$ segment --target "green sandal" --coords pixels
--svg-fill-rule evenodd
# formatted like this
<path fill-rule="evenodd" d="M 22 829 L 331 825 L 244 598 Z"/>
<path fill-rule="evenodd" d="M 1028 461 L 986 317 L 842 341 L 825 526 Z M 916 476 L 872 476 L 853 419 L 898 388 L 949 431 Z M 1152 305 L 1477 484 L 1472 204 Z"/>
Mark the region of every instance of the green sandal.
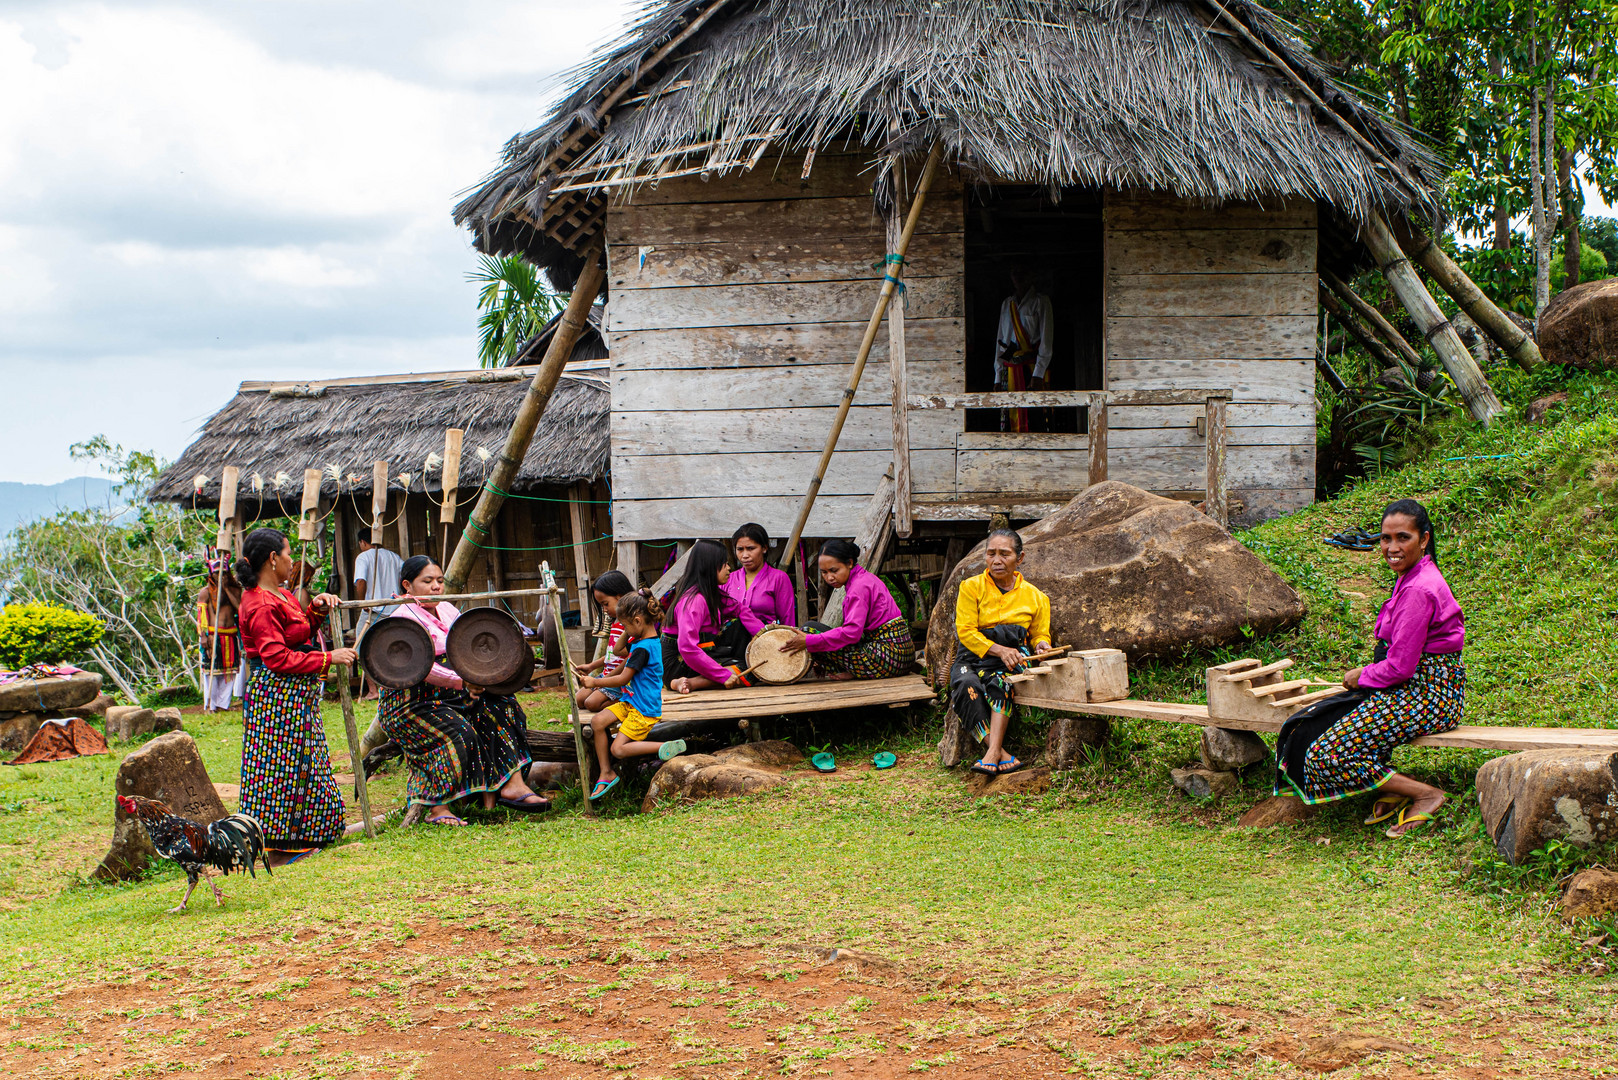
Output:
<path fill-rule="evenodd" d="M 882 770 L 894 767 L 897 759 L 895 755 L 889 752 L 879 752 L 873 757 L 872 762 L 875 769 Z"/>
<path fill-rule="evenodd" d="M 835 771 L 836 765 L 834 756 L 828 752 L 822 752 L 814 755 L 811 759 L 811 764 L 818 772 L 827 773 Z"/>

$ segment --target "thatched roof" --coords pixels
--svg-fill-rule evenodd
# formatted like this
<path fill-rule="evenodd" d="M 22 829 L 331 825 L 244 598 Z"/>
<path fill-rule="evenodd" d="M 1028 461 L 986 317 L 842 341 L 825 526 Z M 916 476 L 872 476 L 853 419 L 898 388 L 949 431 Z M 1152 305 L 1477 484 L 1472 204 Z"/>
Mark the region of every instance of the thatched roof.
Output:
<path fill-rule="evenodd" d="M 197 440 L 157 480 L 147 495 L 152 500 L 217 507 L 222 469 L 232 464 L 240 470 L 238 502 L 279 504 L 296 517 L 306 468 L 325 470 L 323 497 L 354 494 L 364 503 L 370 498 L 372 462 L 387 460 L 393 490 L 404 490 L 401 474 L 409 474 L 409 490 L 442 493 L 441 469 L 427 460 L 443 456 L 446 428 L 464 428 L 460 483 L 461 491 L 481 485 L 505 440 L 535 367 L 291 383 L 244 382 L 233 399 L 205 423 Z M 610 398 L 604 362 L 572 364 L 555 389 L 512 488 L 516 491 L 602 479 L 608 467 Z"/>
<path fill-rule="evenodd" d="M 605 306 L 597 303 L 587 312 L 584 325 L 568 358 L 569 363 L 609 358 L 609 351 L 602 328 L 605 320 Z M 559 327 L 564 313 L 558 313 L 547 322 L 536 335 L 522 344 L 517 353 L 503 366 L 518 367 L 540 363 Z"/>
<path fill-rule="evenodd" d="M 1207 201 L 1296 195 L 1322 201 L 1348 222 L 1362 220 L 1371 209 L 1438 215 L 1439 160 L 1418 140 L 1338 85 L 1285 23 L 1246 0 L 653 0 L 636 26 L 573 73 L 571 91 L 541 127 L 509 140 L 501 165 L 454 210 L 484 252 L 524 254 L 563 285 L 575 279 L 581 247 L 599 232 L 607 197 L 670 174 L 722 175 L 757 165 L 766 155 L 852 143 L 880 153 L 922 151 L 936 139 L 968 177 L 995 182 L 1147 188 Z"/>

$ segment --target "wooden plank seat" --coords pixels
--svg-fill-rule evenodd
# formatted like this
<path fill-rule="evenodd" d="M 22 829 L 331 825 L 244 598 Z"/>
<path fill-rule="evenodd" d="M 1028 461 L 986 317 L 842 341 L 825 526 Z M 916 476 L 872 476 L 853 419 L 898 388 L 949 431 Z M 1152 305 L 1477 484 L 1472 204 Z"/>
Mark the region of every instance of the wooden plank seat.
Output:
<path fill-rule="evenodd" d="M 1618 729 L 1546 728 L 1528 728 L 1464 725 L 1449 732 L 1416 738 L 1412 745 L 1516 751 L 1536 749 L 1588 749 L 1618 750 Z M 1017 703 L 1024 706 L 1089 716 L 1124 717 L 1264 732 L 1278 732 L 1284 721 L 1275 719 L 1253 720 L 1211 719 L 1206 705 L 1127 699 L 1103 702 L 1079 702 L 1018 692 Z"/>
<path fill-rule="evenodd" d="M 782 686 L 758 686 L 724 690 L 700 691 L 687 695 L 664 691 L 662 722 L 736 718 L 759 718 L 884 705 L 898 707 L 935 698 L 935 693 L 920 675 L 913 674 L 885 679 L 805 682 Z"/>

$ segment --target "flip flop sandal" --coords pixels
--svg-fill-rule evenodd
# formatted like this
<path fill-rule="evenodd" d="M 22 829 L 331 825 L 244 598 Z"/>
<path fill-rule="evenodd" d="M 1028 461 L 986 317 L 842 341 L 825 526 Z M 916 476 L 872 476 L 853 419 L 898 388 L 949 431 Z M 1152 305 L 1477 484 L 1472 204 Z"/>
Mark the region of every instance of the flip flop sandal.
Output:
<path fill-rule="evenodd" d="M 551 807 L 551 802 L 538 795 L 516 800 L 498 797 L 496 801 L 498 806 L 511 810 L 524 813 L 542 813 L 548 811 Z"/>
<path fill-rule="evenodd" d="M 664 762 L 687 751 L 687 742 L 682 739 L 676 739 L 663 742 L 657 752 L 657 757 Z"/>
<path fill-rule="evenodd" d="M 454 815 L 439 815 L 425 820 L 427 824 L 438 825 L 445 827 L 465 827 L 469 824 L 464 820 Z"/>
<path fill-rule="evenodd" d="M 589 796 L 590 801 L 597 801 L 617 786 L 621 779 L 621 776 L 615 776 L 611 781 L 598 781 L 594 788 Z"/>
<path fill-rule="evenodd" d="M 827 773 L 835 771 L 836 767 L 835 757 L 831 753 L 823 752 L 814 755 L 811 759 L 811 764 L 818 772 Z"/>
<path fill-rule="evenodd" d="M 1009 759 L 1003 759 L 996 765 L 994 770 L 995 774 L 1007 774 L 1018 770 L 1024 767 L 1024 763 L 1014 756 Z"/>
<path fill-rule="evenodd" d="M 1412 800 L 1407 797 L 1397 797 L 1393 798 L 1379 798 L 1374 802 L 1369 816 L 1365 819 L 1364 824 L 1369 825 L 1376 825 L 1391 818 L 1395 818 L 1403 809 L 1410 805 Z"/>
<path fill-rule="evenodd" d="M 1411 827 L 1424 825 L 1434 819 L 1434 815 L 1427 812 L 1416 812 L 1408 815 L 1401 810 L 1397 824 L 1384 832 L 1389 839 L 1399 839 L 1409 834 Z M 1404 831 L 1394 831 L 1402 827 Z"/>
<path fill-rule="evenodd" d="M 876 769 L 881 770 L 892 768 L 896 763 L 896 756 L 889 752 L 879 752 L 872 758 L 872 764 Z"/>
<path fill-rule="evenodd" d="M 999 771 L 997 766 L 986 763 L 984 760 L 980 759 L 971 766 L 970 770 L 974 772 L 990 776 L 997 775 Z"/>

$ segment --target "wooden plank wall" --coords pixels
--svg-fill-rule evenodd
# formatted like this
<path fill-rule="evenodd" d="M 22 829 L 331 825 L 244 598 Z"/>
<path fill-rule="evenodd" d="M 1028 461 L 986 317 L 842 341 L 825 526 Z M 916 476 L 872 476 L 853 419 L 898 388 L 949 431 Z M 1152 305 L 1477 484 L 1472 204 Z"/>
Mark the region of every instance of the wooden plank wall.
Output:
<path fill-rule="evenodd" d="M 1108 390 L 1229 387 L 1234 393 L 1228 412 L 1229 491 L 1244 504 L 1236 521 L 1255 521 L 1307 505 L 1313 498 L 1315 480 L 1314 365 L 1317 306 L 1317 210 L 1313 203 L 1233 204 L 1209 209 L 1159 194 L 1108 192 L 1105 214 L 1107 232 L 1106 361 Z M 1200 491 L 1204 482 L 1204 441 L 1194 427 L 1201 408 L 1181 406 L 1110 409 L 1109 477 L 1159 491 Z"/>
<path fill-rule="evenodd" d="M 765 163 L 751 173 L 713 180 L 677 179 L 634 194 L 632 203 L 610 206 L 607 217 L 610 296 L 607 333 L 612 365 L 612 466 L 615 532 L 619 541 L 728 536 L 742 521 L 759 521 L 773 534 L 787 534 L 826 436 L 879 288 L 882 271 L 871 268 L 885 253 L 883 222 L 873 213 L 868 155 L 819 155 L 806 182 L 800 157 Z M 960 391 L 964 358 L 962 196 L 958 180 L 941 175 L 921 217 L 906 269 L 906 337 L 910 393 Z M 851 535 L 891 456 L 890 396 L 885 333 L 879 335 L 808 527 L 809 536 Z M 953 493 L 959 413 L 911 413 L 912 468 L 917 493 Z"/>

